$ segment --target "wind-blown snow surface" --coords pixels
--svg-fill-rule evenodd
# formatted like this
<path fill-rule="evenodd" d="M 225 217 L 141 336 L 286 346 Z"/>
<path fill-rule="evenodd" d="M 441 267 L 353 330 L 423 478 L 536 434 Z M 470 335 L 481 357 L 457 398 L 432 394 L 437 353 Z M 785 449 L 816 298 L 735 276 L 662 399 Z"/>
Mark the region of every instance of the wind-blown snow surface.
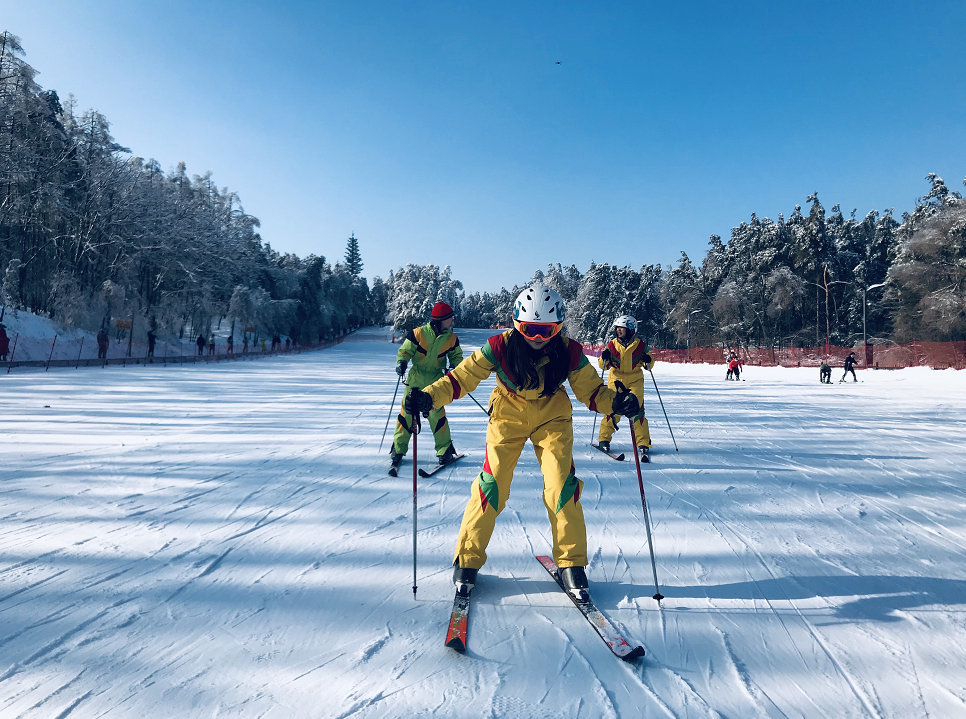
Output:
<path fill-rule="evenodd" d="M 418 485 L 418 595 L 412 593 L 412 465 L 395 478 L 386 477 L 386 450 L 376 453 L 396 382 L 394 353 L 385 333 L 370 329 L 322 352 L 219 365 L 16 372 L 0 377 L 0 712 L 3 717 L 802 717 L 950 717 L 966 715 L 966 418 L 966 372 L 919 370 L 859 373 L 863 383 L 820 385 L 817 369 L 747 369 L 745 382 L 725 382 L 723 366 L 656 366 L 655 373 L 681 451 L 676 454 L 649 377 L 646 400 L 655 445 L 654 462 L 643 468 L 664 607 L 656 603 L 634 464 L 615 462 L 588 447 L 595 416 L 580 406 L 575 415 L 576 451 L 592 557 L 588 573 L 597 602 L 648 654 L 634 665 L 616 659 L 532 557 L 551 546 L 536 460 L 527 448 L 474 596 L 468 653 L 462 657 L 442 645 L 453 592 L 449 565 L 468 486 L 481 466 L 486 417 L 469 398 L 449 408 L 456 446 L 471 456 Z M 463 331 L 466 351 L 478 346 L 488 333 Z M 428 431 L 419 446 L 427 465 L 432 461 Z M 614 436 L 616 448 L 627 449 L 627 427 Z M 484 404 L 492 382 L 473 393 Z"/>

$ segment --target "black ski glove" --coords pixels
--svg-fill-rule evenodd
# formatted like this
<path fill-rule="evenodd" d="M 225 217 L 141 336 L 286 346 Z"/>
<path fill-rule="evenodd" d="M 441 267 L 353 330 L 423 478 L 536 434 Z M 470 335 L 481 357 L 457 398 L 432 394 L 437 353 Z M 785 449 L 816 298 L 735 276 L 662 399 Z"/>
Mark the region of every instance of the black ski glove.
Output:
<path fill-rule="evenodd" d="M 605 364 L 610 364 L 612 360 L 612 355 L 609 349 L 605 348 L 601 354 L 601 358 Z"/>
<path fill-rule="evenodd" d="M 623 391 L 618 391 L 613 402 L 613 407 L 614 413 L 628 417 L 632 417 L 640 411 L 640 405 L 636 396 L 625 388 Z"/>
<path fill-rule="evenodd" d="M 427 393 L 417 388 L 413 388 L 407 396 L 404 402 L 404 406 L 407 412 L 411 414 L 423 414 L 425 417 L 433 408 L 433 401 L 431 396 Z"/>
<path fill-rule="evenodd" d="M 400 361 L 396 367 L 396 372 L 401 378 L 405 375 L 407 368 L 407 361 Z"/>

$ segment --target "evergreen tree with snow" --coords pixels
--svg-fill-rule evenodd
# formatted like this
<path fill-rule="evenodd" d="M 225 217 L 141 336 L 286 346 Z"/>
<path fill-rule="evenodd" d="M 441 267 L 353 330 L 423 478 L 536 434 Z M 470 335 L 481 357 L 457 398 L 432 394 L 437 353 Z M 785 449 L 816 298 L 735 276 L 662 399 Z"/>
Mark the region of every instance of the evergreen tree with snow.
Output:
<path fill-rule="evenodd" d="M 350 274 L 357 277 L 361 275 L 363 264 L 359 247 L 359 243 L 353 232 L 348 239 L 345 254 L 346 266 Z"/>

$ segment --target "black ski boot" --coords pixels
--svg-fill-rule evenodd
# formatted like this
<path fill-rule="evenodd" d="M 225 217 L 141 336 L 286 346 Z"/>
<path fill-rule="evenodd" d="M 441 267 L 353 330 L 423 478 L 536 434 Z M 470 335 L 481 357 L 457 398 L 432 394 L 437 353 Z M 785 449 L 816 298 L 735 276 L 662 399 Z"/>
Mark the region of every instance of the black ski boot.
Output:
<path fill-rule="evenodd" d="M 459 594 L 463 596 L 468 596 L 475 585 L 476 577 L 477 579 L 478 569 L 468 568 L 461 568 L 457 561 L 454 568 L 453 580 Z"/>
<path fill-rule="evenodd" d="M 559 569 L 560 577 L 565 589 L 575 597 L 579 601 L 589 601 L 589 595 L 588 590 L 589 586 L 584 567 L 580 566 L 574 566 Z"/>
<path fill-rule="evenodd" d="M 640 461 L 643 463 L 650 463 L 649 452 L 649 447 L 643 446 L 639 446 Z"/>
<path fill-rule="evenodd" d="M 399 454 L 392 450 L 390 452 L 391 465 L 388 472 L 389 475 L 394 477 L 398 475 L 398 470 L 404 456 L 403 454 Z"/>
<path fill-rule="evenodd" d="M 610 441 L 599 441 L 598 446 L 600 450 L 609 453 L 610 451 Z"/>
<path fill-rule="evenodd" d="M 457 454 L 454 446 L 451 442 L 447 448 L 442 455 L 438 455 L 438 461 L 440 465 L 445 465 L 453 462 Z"/>

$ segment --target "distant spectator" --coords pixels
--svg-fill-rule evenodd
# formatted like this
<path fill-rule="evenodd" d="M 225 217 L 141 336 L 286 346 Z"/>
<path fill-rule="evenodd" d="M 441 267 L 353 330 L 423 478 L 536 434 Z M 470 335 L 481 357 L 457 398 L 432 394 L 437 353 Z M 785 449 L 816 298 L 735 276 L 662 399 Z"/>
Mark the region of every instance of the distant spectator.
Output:
<path fill-rule="evenodd" d="M 233 335 L 228 335 L 226 342 L 226 352 L 228 356 L 233 356 Z"/>
<path fill-rule="evenodd" d="M 247 332 L 243 335 L 243 354 L 247 354 L 249 344 Z"/>
<path fill-rule="evenodd" d="M 98 349 L 98 359 L 106 359 L 109 345 L 109 337 L 106 328 L 102 327 L 99 331 L 96 338 Z"/>
<path fill-rule="evenodd" d="M 266 350 L 266 341 L 264 337 L 261 337 L 259 340 L 261 352 L 264 353 Z"/>
<path fill-rule="evenodd" d="M 208 353 L 211 357 L 216 354 L 216 348 L 215 337 L 213 333 L 210 336 L 208 343 Z"/>
<path fill-rule="evenodd" d="M 281 348 L 281 338 L 277 333 L 273 335 L 271 346 L 271 352 L 278 352 Z"/>
<path fill-rule="evenodd" d="M 205 347 L 207 343 L 205 337 L 200 333 L 196 341 L 197 348 L 197 352 L 198 356 L 203 356 Z"/>
<path fill-rule="evenodd" d="M 147 334 L 148 350 L 148 357 L 153 358 L 155 351 L 156 340 L 156 336 L 153 330 L 149 330 Z"/>
<path fill-rule="evenodd" d="M 0 322 L 0 361 L 6 361 L 9 350 L 9 338 L 5 330 L 5 325 Z"/>

